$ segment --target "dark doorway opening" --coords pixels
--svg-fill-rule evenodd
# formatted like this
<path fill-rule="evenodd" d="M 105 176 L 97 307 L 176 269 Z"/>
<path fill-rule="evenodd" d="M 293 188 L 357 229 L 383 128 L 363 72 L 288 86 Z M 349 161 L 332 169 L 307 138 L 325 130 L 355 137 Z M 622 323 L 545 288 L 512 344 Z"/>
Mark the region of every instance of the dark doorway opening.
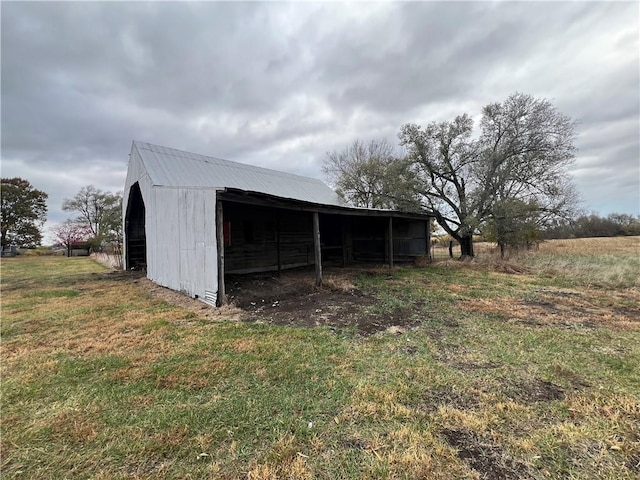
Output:
<path fill-rule="evenodd" d="M 129 197 L 125 219 L 126 247 L 126 265 L 127 269 L 142 270 L 146 270 L 146 245 L 145 222 L 145 207 L 138 181 L 130 189 Z"/>
<path fill-rule="evenodd" d="M 348 219 L 343 216 L 327 214 L 320 214 L 319 219 L 322 257 L 322 264 L 328 266 L 344 266 L 349 261 L 347 249 L 347 232 L 346 223 Z"/>

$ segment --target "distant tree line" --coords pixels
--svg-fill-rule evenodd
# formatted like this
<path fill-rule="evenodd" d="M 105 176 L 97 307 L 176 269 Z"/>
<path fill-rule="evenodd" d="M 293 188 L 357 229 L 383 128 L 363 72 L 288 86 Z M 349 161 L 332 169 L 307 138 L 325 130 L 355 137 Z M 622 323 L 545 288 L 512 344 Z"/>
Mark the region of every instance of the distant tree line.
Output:
<path fill-rule="evenodd" d="M 592 214 L 579 216 L 573 219 L 567 219 L 559 220 L 550 225 L 541 232 L 542 238 L 547 239 L 557 239 L 622 236 L 635 236 L 640 235 L 640 216 L 635 216 L 627 214 L 613 213 L 605 217 L 599 215 L 595 213 L 590 213 Z"/>

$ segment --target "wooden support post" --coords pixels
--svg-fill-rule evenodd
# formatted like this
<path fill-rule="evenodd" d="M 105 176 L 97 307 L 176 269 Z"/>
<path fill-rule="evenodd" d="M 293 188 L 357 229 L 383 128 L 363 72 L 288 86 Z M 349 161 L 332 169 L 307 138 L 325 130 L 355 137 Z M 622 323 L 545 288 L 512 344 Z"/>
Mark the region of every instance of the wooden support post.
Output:
<path fill-rule="evenodd" d="M 346 231 L 347 227 L 347 218 L 342 216 L 341 223 L 341 231 L 342 253 L 342 267 L 345 267 L 347 263 L 347 235 Z"/>
<path fill-rule="evenodd" d="M 280 225 L 280 214 L 278 211 L 276 214 L 276 237 L 277 259 L 277 272 L 278 278 L 281 274 L 281 248 Z"/>
<path fill-rule="evenodd" d="M 320 286 L 322 283 L 322 275 L 321 252 L 320 232 L 319 223 L 319 216 L 318 212 L 313 212 L 313 234 L 314 248 L 315 268 L 316 278 L 315 282 L 316 286 Z"/>
<path fill-rule="evenodd" d="M 392 217 L 389 217 L 388 230 L 388 234 L 389 264 L 389 268 L 393 268 L 394 264 L 393 251 L 393 224 Z"/>
<path fill-rule="evenodd" d="M 218 289 L 217 302 L 218 306 L 226 305 L 227 301 L 225 290 L 224 259 L 224 251 L 225 247 L 224 242 L 224 227 L 223 208 L 221 200 L 217 199 L 216 202 L 216 232 L 217 242 L 218 264 Z"/>
<path fill-rule="evenodd" d="M 425 222 L 426 224 L 426 251 L 427 257 L 430 262 L 433 261 L 432 251 L 431 246 L 431 232 L 430 234 L 431 226 L 431 219 L 429 219 Z"/>

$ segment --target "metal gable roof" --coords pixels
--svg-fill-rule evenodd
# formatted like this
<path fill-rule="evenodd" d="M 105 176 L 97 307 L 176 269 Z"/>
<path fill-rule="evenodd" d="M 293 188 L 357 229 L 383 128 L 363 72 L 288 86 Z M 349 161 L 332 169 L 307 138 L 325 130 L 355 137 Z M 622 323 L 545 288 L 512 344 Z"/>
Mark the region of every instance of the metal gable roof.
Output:
<path fill-rule="evenodd" d="M 133 145 L 142 161 L 153 184 L 158 186 L 208 188 L 231 188 L 321 204 L 341 206 L 345 204 L 334 191 L 320 180 L 197 154 L 142 142 L 134 141 Z"/>

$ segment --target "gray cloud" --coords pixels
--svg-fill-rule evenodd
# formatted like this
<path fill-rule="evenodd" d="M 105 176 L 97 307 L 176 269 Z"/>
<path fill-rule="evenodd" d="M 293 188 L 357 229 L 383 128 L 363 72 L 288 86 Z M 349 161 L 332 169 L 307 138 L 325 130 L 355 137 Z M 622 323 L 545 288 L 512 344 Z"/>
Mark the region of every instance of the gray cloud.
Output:
<path fill-rule="evenodd" d="M 174 3 L 156 2 L 34 3 L 2 2 L 2 176 L 22 176 L 50 194 L 50 220 L 59 222 L 68 215 L 60 210 L 63 198 L 73 196 L 84 184 L 115 191 L 122 188 L 132 138 L 317 177 L 326 151 L 341 148 L 357 138 L 385 137 L 394 143 L 401 123 L 440 121 L 468 111 L 478 121 L 482 106 L 519 91 L 551 99 L 560 110 L 578 121 L 578 157 L 572 174 L 589 210 L 639 213 L 640 101 L 639 13 L 635 3 L 556 2 L 390 3 Z"/>

